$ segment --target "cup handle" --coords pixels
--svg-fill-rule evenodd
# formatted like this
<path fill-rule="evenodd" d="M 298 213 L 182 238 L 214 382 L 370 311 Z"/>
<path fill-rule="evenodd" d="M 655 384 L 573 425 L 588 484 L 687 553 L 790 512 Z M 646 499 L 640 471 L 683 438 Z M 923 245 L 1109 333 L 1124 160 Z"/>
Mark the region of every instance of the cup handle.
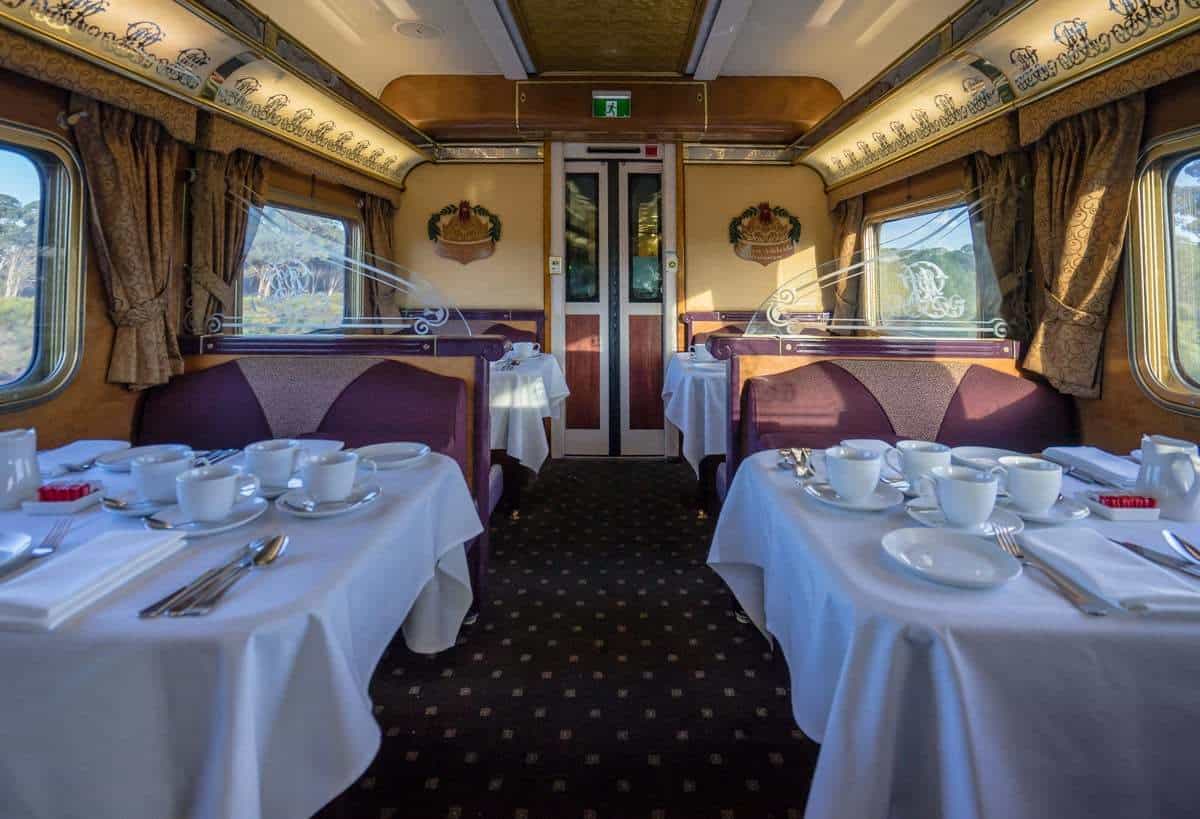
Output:
<path fill-rule="evenodd" d="M 364 468 L 369 467 L 369 474 L 372 479 L 376 476 L 378 469 L 376 462 L 374 460 L 366 458 L 359 458 L 359 467 Z"/>
<path fill-rule="evenodd" d="M 896 447 L 891 447 L 883 453 L 883 463 L 897 473 L 903 475 L 902 460 L 902 454 Z M 897 458 L 897 462 L 893 464 L 892 457 L 894 454 Z"/>
<path fill-rule="evenodd" d="M 983 470 L 986 474 L 997 476 L 997 490 L 998 494 L 1001 492 L 1007 493 L 1007 470 L 1002 464 Z"/>
<path fill-rule="evenodd" d="M 537 354 L 541 352 L 540 343 L 535 342 L 532 346 L 533 351 Z"/>
<path fill-rule="evenodd" d="M 261 488 L 261 480 L 255 475 L 250 474 L 245 476 L 238 488 L 238 496 L 242 498 L 251 498 L 257 495 Z"/>

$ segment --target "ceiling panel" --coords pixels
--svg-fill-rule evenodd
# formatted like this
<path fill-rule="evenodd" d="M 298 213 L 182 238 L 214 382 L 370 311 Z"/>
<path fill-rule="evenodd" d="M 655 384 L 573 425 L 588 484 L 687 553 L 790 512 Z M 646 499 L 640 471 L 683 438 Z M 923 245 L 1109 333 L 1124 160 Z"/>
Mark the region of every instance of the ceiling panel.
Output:
<path fill-rule="evenodd" d="M 805 75 L 823 78 L 834 84 L 844 97 L 848 97 L 965 4 L 965 0 L 755 0 L 721 71 L 721 75 Z"/>
<path fill-rule="evenodd" d="M 590 72 L 680 73 L 686 65 L 705 4 L 704 0 L 510 0 L 510 5 L 538 72 Z"/>
<path fill-rule="evenodd" d="M 252 4 L 276 23 L 359 85 L 377 96 L 394 77 L 412 74 L 497 74 L 501 72 L 462 0 L 251 0 Z M 393 24 L 402 21 L 414 21 L 435 26 L 439 36 L 422 39 L 405 36 L 393 30 Z"/>

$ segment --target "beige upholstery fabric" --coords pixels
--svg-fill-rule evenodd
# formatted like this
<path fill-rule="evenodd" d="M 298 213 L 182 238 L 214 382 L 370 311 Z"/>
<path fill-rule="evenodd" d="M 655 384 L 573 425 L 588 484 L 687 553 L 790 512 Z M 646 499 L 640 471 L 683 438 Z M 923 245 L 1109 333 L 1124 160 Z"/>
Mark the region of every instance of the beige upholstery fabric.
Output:
<path fill-rule="evenodd" d="M 248 247 L 257 229 L 258 215 L 250 203 L 260 204 L 264 191 L 267 160 L 241 150 L 227 155 L 202 150 L 195 153 L 196 176 L 191 188 L 191 230 L 190 307 L 187 319 L 189 331 L 199 334 L 219 331 L 219 327 L 208 324 L 218 312 L 228 317 L 235 309 L 236 281 L 241 272 Z"/>
<path fill-rule="evenodd" d="M 1093 398 L 1100 394 L 1101 350 L 1114 285 L 1123 248 L 1130 200 L 1144 120 L 1144 96 L 1140 92 L 1114 103 L 1070 117 L 1053 126 L 1035 147 L 1034 231 L 1036 260 L 1040 282 L 1041 314 L 1023 367 L 1043 375 L 1054 387 L 1067 394 Z"/>
<path fill-rule="evenodd" d="M 158 121 L 78 95 L 72 97 L 71 110 L 86 112 L 73 127 L 86 175 L 92 240 L 108 298 L 111 319 L 116 326 L 107 380 L 137 389 L 164 383 L 184 369 L 177 339 L 176 311 L 169 308 L 176 277 L 176 178 L 180 145 Z"/>
<path fill-rule="evenodd" d="M 386 359 L 372 357 L 276 356 L 240 358 L 237 363 L 263 409 L 274 437 L 294 437 L 317 429 L 332 403 L 346 387 L 368 369 Z"/>
<path fill-rule="evenodd" d="M 902 438 L 931 441 L 935 440 L 948 407 L 970 365 L 965 363 L 940 363 L 932 361 L 832 360 L 832 363 L 844 369 L 862 383 L 878 401 L 898 436 Z"/>

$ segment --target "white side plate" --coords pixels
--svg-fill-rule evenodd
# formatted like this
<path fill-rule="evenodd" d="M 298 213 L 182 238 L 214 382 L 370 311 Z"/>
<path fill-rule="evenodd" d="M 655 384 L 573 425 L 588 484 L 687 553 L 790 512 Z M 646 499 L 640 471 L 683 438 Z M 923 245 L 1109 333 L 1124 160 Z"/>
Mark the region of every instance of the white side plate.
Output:
<path fill-rule="evenodd" d="M 354 450 L 360 457 L 373 461 L 379 470 L 388 470 L 408 468 L 424 460 L 431 452 L 430 447 L 424 444 L 412 442 L 392 442 L 365 446 Z"/>
<path fill-rule="evenodd" d="M 999 458 L 1009 456 L 1018 456 L 1024 453 L 998 448 L 974 446 L 963 446 L 950 449 L 952 462 L 958 465 L 981 469 L 991 468 L 999 465 Z"/>
<path fill-rule="evenodd" d="M 881 539 L 884 550 L 900 565 L 911 572 L 930 581 L 962 588 L 979 589 L 991 588 L 1005 583 L 1020 574 L 1021 566 L 1013 557 L 1002 551 L 999 546 L 976 537 L 937 529 L 919 528 L 906 528 L 890 532 Z"/>
<path fill-rule="evenodd" d="M 7 532 L 0 535 L 0 572 L 13 563 L 23 560 L 32 546 L 32 539 L 29 534 L 16 532 Z"/>

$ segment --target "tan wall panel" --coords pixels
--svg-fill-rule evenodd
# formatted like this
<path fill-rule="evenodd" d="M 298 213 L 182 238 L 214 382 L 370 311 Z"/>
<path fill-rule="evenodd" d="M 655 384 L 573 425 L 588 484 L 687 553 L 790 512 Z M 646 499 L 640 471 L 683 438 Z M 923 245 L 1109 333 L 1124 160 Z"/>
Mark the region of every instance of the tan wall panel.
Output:
<path fill-rule="evenodd" d="M 397 218 L 396 238 L 399 262 L 433 283 L 448 302 L 459 307 L 533 309 L 543 308 L 543 177 L 541 164 L 469 165 L 426 165 L 417 168 L 408 178 Z M 501 219 L 502 237 L 493 256 L 466 265 L 438 256 L 427 234 L 428 217 L 446 205 L 465 199 L 485 207 Z"/>
<path fill-rule="evenodd" d="M 86 307 L 84 355 L 79 372 L 63 391 L 51 400 L 25 410 L 0 414 L 0 428 L 32 426 L 38 428 L 40 448 L 55 447 L 79 438 L 104 438 L 127 439 L 130 435 L 137 394 L 105 381 L 112 344 L 114 329 L 108 317 L 107 304 L 94 256 L 89 252 L 86 262 Z M 58 113 L 66 110 L 69 94 L 62 90 L 10 72 L 0 70 L 0 117 L 16 122 L 36 126 L 71 139 L 55 124 Z"/>
<path fill-rule="evenodd" d="M 781 284 L 831 258 L 832 223 L 821 178 L 808 167 L 686 165 L 685 169 L 686 269 L 686 303 L 680 310 L 696 311 L 757 309 Z M 745 209 L 764 201 L 785 207 L 802 222 L 802 232 L 798 252 L 786 260 L 765 266 L 738 258 L 728 240 L 729 222 Z M 796 305 L 796 309 L 821 309 L 820 293 L 814 293 L 811 299 Z"/>

